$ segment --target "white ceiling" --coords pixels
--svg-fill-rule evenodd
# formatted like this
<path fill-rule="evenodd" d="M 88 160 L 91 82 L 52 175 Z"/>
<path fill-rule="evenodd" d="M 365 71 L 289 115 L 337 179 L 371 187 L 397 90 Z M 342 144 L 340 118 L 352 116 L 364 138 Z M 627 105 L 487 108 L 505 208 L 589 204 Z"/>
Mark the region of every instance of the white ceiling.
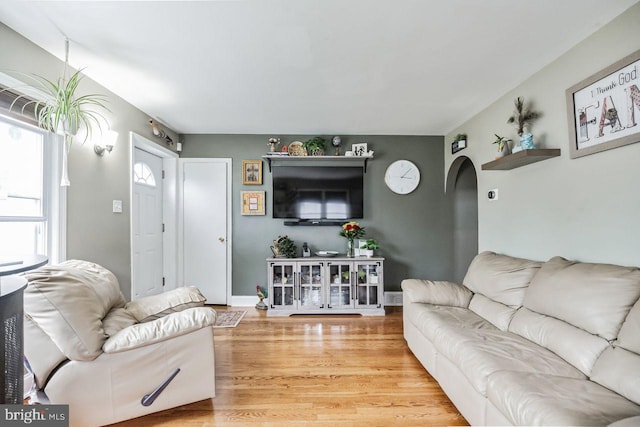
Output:
<path fill-rule="evenodd" d="M 26 1 L 4 0 L 0 3 L 0 21 L 63 60 L 65 36 L 70 39 L 70 64 L 84 68 L 87 75 L 178 133 L 359 134 L 443 135 L 461 124 L 639 0 L 465 0 L 312 0 L 164 1 Z"/>

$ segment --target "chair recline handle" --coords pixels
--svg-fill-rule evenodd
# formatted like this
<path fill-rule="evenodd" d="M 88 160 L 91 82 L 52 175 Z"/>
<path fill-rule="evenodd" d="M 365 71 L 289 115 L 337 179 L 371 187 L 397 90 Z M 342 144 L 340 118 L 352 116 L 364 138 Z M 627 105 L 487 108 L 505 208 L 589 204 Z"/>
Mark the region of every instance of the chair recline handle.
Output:
<path fill-rule="evenodd" d="M 154 390 L 150 393 L 144 396 L 141 401 L 141 404 L 146 407 L 152 405 L 157 398 L 175 377 L 180 371 L 180 368 L 178 368 Z"/>

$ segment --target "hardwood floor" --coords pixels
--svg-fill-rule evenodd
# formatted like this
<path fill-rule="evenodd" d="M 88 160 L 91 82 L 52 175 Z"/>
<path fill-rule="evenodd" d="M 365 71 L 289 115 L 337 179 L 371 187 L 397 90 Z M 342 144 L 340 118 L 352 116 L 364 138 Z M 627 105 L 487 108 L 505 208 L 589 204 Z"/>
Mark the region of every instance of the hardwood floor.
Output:
<path fill-rule="evenodd" d="M 338 425 L 387 426 L 399 425 L 406 426 L 468 425 L 437 384 L 410 352 L 402 335 L 402 308 L 388 307 L 386 317 L 361 317 L 357 315 L 329 316 L 294 316 L 286 318 L 267 318 L 265 313 L 252 308 L 233 307 L 232 310 L 247 310 L 247 314 L 236 328 L 215 329 L 216 397 L 121 423 L 115 425 L 122 427 L 161 426 L 240 426 L 253 425 L 276 426 L 334 426 Z M 226 311 L 227 307 L 214 307 Z"/>

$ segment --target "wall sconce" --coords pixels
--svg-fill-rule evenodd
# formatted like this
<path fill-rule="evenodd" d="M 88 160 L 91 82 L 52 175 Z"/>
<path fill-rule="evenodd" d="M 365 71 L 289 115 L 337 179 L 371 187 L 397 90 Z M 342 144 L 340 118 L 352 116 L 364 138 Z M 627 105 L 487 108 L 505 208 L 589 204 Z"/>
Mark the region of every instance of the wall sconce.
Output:
<path fill-rule="evenodd" d="M 118 136 L 118 133 L 112 130 L 108 130 L 103 133 L 101 143 L 104 145 L 94 144 L 94 152 L 100 156 L 104 156 L 104 152 L 106 151 L 110 154 L 116 144 Z"/>

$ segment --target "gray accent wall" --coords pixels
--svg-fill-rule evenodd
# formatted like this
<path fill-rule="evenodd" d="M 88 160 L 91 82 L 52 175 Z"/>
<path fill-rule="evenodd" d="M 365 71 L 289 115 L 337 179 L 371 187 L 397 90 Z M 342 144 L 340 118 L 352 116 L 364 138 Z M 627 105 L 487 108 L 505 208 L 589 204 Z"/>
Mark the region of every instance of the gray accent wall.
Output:
<path fill-rule="evenodd" d="M 575 159 L 569 159 L 569 125 L 565 95 L 566 89 L 640 48 L 640 2 L 535 74 L 480 113 L 449 133 L 445 139 L 445 174 L 458 156 L 470 156 L 478 173 L 479 249 L 495 251 L 542 261 L 557 255 L 578 260 L 640 266 L 640 192 L 638 186 L 640 182 L 640 143 L 635 144 Z M 531 127 L 535 142 L 541 148 L 560 148 L 562 156 L 509 171 L 483 171 L 480 166 L 494 159 L 495 145 L 491 144 L 495 133 L 517 139 L 516 130 L 505 122 L 513 111 L 513 99 L 523 95 L 527 101 L 533 101 L 535 106 L 544 115 Z M 468 148 L 452 156 L 449 145 L 457 133 L 467 133 Z M 499 201 L 490 202 L 486 196 L 488 190 L 499 188 Z M 522 63 L 523 67 L 534 66 L 536 58 L 531 58 L 531 63 Z"/>
<path fill-rule="evenodd" d="M 94 141 L 88 141 L 83 145 L 80 139 L 74 143 L 69 156 L 69 175 L 71 184 L 67 192 L 67 258 L 88 260 L 102 265 L 112 271 L 118 279 L 124 295 L 129 299 L 131 290 L 130 235 L 130 166 L 131 147 L 129 133 L 133 131 L 151 140 L 156 140 L 148 124 L 149 116 L 88 78 L 84 78 L 79 87 L 79 93 L 102 93 L 108 96 L 110 112 L 105 113 L 111 128 L 119 133 L 118 142 L 112 153 L 99 157 L 93 151 Z M 63 62 L 0 23 L 0 70 L 8 74 L 13 71 L 38 74 L 53 80 L 62 75 L 64 67 Z M 112 203 L 114 199 L 123 201 L 123 214 L 112 214 Z M 177 135 L 166 127 L 162 127 L 177 143 Z M 73 57 L 73 41 L 70 46 L 70 56 Z M 62 35 L 60 41 L 61 49 L 64 42 Z"/>
<path fill-rule="evenodd" d="M 364 219 L 358 221 L 366 228 L 367 237 L 377 239 L 382 248 L 377 253 L 385 258 L 385 291 L 398 291 L 403 278 L 427 278 L 439 280 L 450 279 L 454 271 L 451 256 L 453 250 L 451 201 L 444 195 L 443 138 L 438 136 L 342 136 L 343 148 L 355 143 L 366 142 L 376 155 L 369 161 L 365 181 Z M 266 258 L 272 255 L 269 247 L 278 235 L 287 235 L 295 241 L 299 249 L 306 240 L 313 251 L 324 250 L 346 251 L 346 240 L 338 235 L 340 226 L 285 226 L 282 219 L 273 219 L 271 208 L 272 182 L 266 161 L 263 161 L 263 185 L 242 185 L 241 160 L 258 160 L 268 151 L 267 142 L 269 137 L 280 137 L 284 145 L 296 140 L 305 141 L 316 135 L 185 135 L 181 157 L 206 158 L 232 158 L 233 196 L 233 295 L 254 295 L 256 284 L 267 285 Z M 418 165 L 421 175 L 421 183 L 413 193 L 403 196 L 392 193 L 384 184 L 384 174 L 388 165 L 399 159 L 409 159 Z M 240 193 L 244 190 L 266 190 L 266 216 L 242 216 L 240 212 Z M 321 135 L 328 141 L 334 135 Z"/>

